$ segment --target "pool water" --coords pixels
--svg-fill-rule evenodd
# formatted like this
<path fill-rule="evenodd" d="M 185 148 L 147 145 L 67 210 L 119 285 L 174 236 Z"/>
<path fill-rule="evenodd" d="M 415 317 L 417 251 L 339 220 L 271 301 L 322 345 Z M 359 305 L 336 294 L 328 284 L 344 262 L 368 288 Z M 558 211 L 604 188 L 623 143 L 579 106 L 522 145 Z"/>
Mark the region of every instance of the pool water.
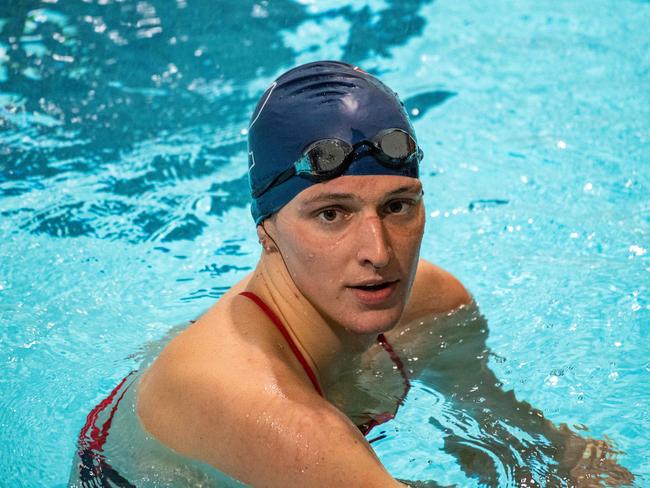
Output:
<path fill-rule="evenodd" d="M 341 58 L 377 75 L 400 93 L 410 113 L 425 154 L 422 172 L 428 214 L 422 256 L 454 272 L 473 294 L 489 327 L 490 366 L 503 386 L 556 422 L 589 429 L 583 435 L 610 439 L 622 453 L 618 462 L 634 473 L 636 486 L 650 486 L 650 301 L 648 297 L 650 229 L 650 2 L 638 0 L 551 1 L 405 0 L 330 1 L 90 0 L 0 0 L 0 368 L 0 477 L 4 486 L 66 486 L 78 434 L 89 411 L 173 329 L 198 316 L 253 267 L 260 252 L 248 206 L 246 171 L 246 130 L 249 115 L 259 95 L 276 75 L 301 62 Z M 444 450 L 443 439 L 449 428 L 471 440 L 473 425 L 450 415 L 446 397 L 423 383 L 416 383 L 376 450 L 391 472 L 402 479 L 436 479 L 441 485 L 484 486 Z M 505 465 L 493 458 L 499 486 L 516 486 Z"/>

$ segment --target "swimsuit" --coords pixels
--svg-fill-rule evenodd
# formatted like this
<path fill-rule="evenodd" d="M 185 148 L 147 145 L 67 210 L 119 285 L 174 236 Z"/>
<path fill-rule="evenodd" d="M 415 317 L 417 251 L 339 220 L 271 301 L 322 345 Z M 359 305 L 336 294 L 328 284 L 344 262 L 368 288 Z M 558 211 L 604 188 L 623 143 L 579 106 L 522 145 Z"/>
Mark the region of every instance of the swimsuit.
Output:
<path fill-rule="evenodd" d="M 87 417 L 86 422 L 79 435 L 77 450 L 79 458 L 79 480 L 83 488 L 117 487 L 122 488 L 137 488 L 107 462 L 103 453 L 103 447 L 107 439 L 110 427 L 115 413 L 127 390 L 135 379 L 136 370 L 129 373 L 112 391 L 109 395 L 91 410 Z M 100 430 L 97 424 L 99 415 L 115 400 L 114 404 L 111 408 L 108 418 L 102 425 Z"/>
<path fill-rule="evenodd" d="M 284 338 L 287 343 L 304 370 L 318 394 L 325 398 L 317 378 L 313 370 L 289 333 L 287 329 L 280 319 L 260 297 L 253 293 L 249 292 L 241 292 L 240 295 L 249 299 L 255 303 L 269 318 Z M 388 412 L 372 415 L 371 419 L 358 427 L 365 437 L 374 427 L 384 423 L 394 418 L 400 405 L 402 405 L 411 385 L 402 362 L 389 343 L 383 333 L 379 334 L 377 338 L 378 342 L 388 354 L 390 358 L 396 366 L 404 382 L 404 389 L 397 403 L 396 410 L 392 413 Z M 386 436 L 382 435 L 369 441 L 373 442 Z"/>
<path fill-rule="evenodd" d="M 77 453 L 79 457 L 79 478 L 84 488 L 111 487 L 136 488 L 110 465 L 103 454 L 103 448 L 108 436 L 110 427 L 115 413 L 127 390 L 136 379 L 135 375 L 136 371 L 132 371 L 120 382 L 106 398 L 93 408 L 87 417 L 86 422 L 79 435 Z M 284 338 L 287 343 L 304 370 L 318 394 L 325 398 L 315 373 L 279 318 L 260 297 L 250 292 L 242 292 L 241 295 L 253 301 L 273 323 Z M 378 342 L 388 354 L 402 377 L 404 384 L 404 390 L 397 402 L 396 411 L 377 414 L 373 414 L 368 422 L 357 426 L 365 437 L 373 428 L 394 418 L 400 405 L 402 405 L 411 386 L 403 364 L 383 334 L 379 334 L 377 338 Z M 98 426 L 99 415 L 110 406 L 108 417 L 99 428 Z M 368 441 L 372 443 L 385 437 L 384 433 Z"/>

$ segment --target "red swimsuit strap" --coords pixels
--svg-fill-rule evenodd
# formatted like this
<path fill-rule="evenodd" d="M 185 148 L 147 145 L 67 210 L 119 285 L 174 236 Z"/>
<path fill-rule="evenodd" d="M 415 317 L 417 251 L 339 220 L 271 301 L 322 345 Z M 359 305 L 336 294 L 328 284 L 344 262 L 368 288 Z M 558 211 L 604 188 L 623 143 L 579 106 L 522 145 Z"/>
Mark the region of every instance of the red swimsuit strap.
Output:
<path fill-rule="evenodd" d="M 378 335 L 377 340 L 388 354 L 393 362 L 397 367 L 404 382 L 405 387 L 403 392 L 398 402 L 399 405 L 403 404 L 404 400 L 406 397 L 411 386 L 410 381 L 407 374 L 403 363 L 400 357 L 395 352 L 383 333 Z"/>
<path fill-rule="evenodd" d="M 324 396 L 317 378 L 313 370 L 285 327 L 280 319 L 260 297 L 253 293 L 249 292 L 242 292 L 239 294 L 255 302 L 259 307 L 269 318 L 271 320 L 282 335 L 297 359 L 302 366 L 305 372 L 311 381 L 316 391 L 323 397 Z"/>
<path fill-rule="evenodd" d="M 390 358 L 396 366 L 404 382 L 404 389 L 400 397 L 397 402 L 397 405 L 393 413 L 388 412 L 374 416 L 371 420 L 359 426 L 358 426 L 364 436 L 370 433 L 373 428 L 395 418 L 398 409 L 403 404 L 408 393 L 411 387 L 410 381 L 403 363 L 401 359 L 394 350 L 383 333 L 378 335 L 377 340 L 378 342 L 388 354 Z M 384 435 L 380 435 L 380 436 L 368 441 L 371 443 L 384 437 Z"/>

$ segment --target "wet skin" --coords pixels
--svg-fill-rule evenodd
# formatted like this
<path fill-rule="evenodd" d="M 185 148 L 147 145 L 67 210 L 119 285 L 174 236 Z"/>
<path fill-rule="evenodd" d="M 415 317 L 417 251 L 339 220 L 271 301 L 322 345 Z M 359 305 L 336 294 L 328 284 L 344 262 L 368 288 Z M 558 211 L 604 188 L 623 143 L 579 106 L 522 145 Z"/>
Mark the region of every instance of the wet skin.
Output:
<path fill-rule="evenodd" d="M 372 342 L 377 334 L 392 329 L 400 318 L 408 300 L 416 271 L 424 226 L 424 211 L 421 183 L 417 179 L 402 177 L 342 177 L 309 188 L 299 194 L 276 215 L 257 230 L 262 240 L 269 239 L 282 258 L 292 280 L 304 296 L 333 327 L 341 327 L 355 334 L 369 335 Z"/>

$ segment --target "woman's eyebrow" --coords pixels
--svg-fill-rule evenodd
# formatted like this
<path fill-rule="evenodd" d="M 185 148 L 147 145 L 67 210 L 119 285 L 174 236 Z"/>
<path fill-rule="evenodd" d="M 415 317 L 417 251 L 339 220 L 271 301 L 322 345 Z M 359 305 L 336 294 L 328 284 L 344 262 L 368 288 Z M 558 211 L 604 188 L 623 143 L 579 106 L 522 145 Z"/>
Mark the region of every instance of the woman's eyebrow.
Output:
<path fill-rule="evenodd" d="M 322 193 L 307 199 L 301 204 L 305 206 L 323 202 L 331 202 L 355 200 L 359 198 L 355 193 Z M 410 185 L 405 185 L 389 192 L 383 196 L 387 198 L 397 194 L 408 193 L 423 193 L 419 184 L 412 184 Z"/>
<path fill-rule="evenodd" d="M 421 185 L 413 184 L 411 185 L 406 185 L 392 191 L 386 194 L 387 197 L 392 196 L 396 194 L 407 193 L 422 193 Z"/>
<path fill-rule="evenodd" d="M 327 193 L 316 195 L 304 201 L 302 205 L 309 205 L 320 202 L 344 201 L 351 200 L 358 198 L 355 194 L 349 193 Z"/>

